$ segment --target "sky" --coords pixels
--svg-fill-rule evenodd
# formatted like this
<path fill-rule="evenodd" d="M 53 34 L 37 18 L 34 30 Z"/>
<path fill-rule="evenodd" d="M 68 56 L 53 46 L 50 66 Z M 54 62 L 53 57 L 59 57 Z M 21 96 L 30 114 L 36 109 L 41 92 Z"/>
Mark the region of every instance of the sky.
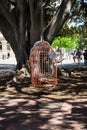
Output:
<path fill-rule="evenodd" d="M 85 3 L 87 3 L 87 0 L 84 0 Z"/>

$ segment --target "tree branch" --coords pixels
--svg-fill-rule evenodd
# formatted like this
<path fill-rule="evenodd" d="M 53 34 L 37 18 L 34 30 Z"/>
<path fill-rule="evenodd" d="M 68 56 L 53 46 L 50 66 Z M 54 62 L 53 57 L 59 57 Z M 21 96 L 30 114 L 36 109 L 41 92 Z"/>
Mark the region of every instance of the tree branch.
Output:
<path fill-rule="evenodd" d="M 56 15 L 54 16 L 52 20 L 49 24 L 45 30 L 44 35 L 45 35 L 45 39 L 50 42 L 52 42 L 53 38 L 57 35 L 55 34 L 58 34 L 59 31 L 67 19 L 68 19 L 70 11 L 73 5 L 76 1 L 77 0 L 63 0 L 60 6 Z"/>
<path fill-rule="evenodd" d="M 8 2 L 14 6 L 18 5 L 17 4 L 17 2 L 15 1 L 8 0 Z"/>
<path fill-rule="evenodd" d="M 0 13 L 2 14 L 12 27 L 15 33 L 16 41 L 18 40 L 18 33 L 17 26 L 16 19 L 13 13 L 9 11 L 9 9 L 5 1 L 4 0 L 0 2 Z"/>
<path fill-rule="evenodd" d="M 5 38 L 10 44 L 14 52 L 17 51 L 17 43 L 15 35 L 12 27 L 2 14 L 0 14 L 0 30 L 4 36 Z M 15 48 L 16 45 L 16 50 Z"/>

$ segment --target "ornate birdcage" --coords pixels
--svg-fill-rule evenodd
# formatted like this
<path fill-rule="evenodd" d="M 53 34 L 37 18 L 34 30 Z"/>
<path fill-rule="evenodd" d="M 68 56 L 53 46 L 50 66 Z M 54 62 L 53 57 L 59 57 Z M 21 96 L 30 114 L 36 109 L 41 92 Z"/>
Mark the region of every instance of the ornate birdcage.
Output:
<path fill-rule="evenodd" d="M 35 87 L 55 87 L 57 84 L 57 67 L 58 69 L 57 65 L 58 61 L 57 63 L 57 56 L 53 49 L 47 41 L 37 41 L 34 45 L 30 52 L 29 60 L 31 73 L 31 78 L 32 86 Z"/>

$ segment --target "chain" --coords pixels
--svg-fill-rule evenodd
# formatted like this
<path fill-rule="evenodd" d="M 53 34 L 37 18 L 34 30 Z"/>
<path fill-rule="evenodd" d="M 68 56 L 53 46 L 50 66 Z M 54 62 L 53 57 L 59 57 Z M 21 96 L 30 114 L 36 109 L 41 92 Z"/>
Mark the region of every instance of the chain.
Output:
<path fill-rule="evenodd" d="M 45 6 L 46 0 L 45 1 L 44 3 L 43 0 L 42 0 L 41 5 L 41 42 L 43 39 L 43 26 L 44 20 L 43 22 L 44 18 L 43 20 L 44 15 L 43 12 L 44 14 L 43 10 L 44 6 Z"/>

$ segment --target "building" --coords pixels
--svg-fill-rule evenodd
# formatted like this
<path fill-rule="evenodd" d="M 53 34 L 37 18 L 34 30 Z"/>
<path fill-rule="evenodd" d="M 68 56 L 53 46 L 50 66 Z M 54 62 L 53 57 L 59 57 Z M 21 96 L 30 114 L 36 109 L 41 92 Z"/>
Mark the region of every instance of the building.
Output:
<path fill-rule="evenodd" d="M 11 57 L 12 58 L 16 57 L 15 56 L 13 51 L 10 45 L 6 40 L 0 32 L 0 59 L 3 59 L 4 60 Z"/>

